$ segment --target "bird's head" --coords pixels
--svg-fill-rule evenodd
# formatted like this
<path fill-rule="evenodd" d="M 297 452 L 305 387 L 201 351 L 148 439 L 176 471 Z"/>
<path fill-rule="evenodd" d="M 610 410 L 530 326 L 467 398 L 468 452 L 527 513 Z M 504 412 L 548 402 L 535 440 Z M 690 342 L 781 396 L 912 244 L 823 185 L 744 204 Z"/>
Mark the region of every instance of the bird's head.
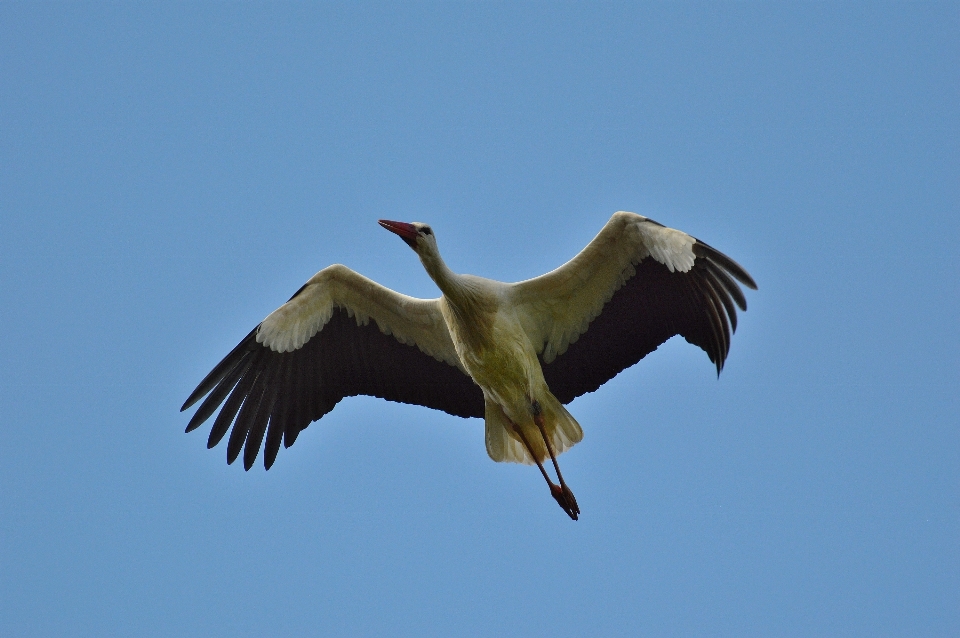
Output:
<path fill-rule="evenodd" d="M 455 276 L 444 263 L 440 255 L 435 235 L 429 225 L 419 222 L 409 223 L 386 220 L 379 220 L 380 225 L 401 237 L 405 243 L 415 251 L 427 273 L 446 294 L 449 289 L 449 282 Z"/>
<path fill-rule="evenodd" d="M 436 239 L 429 225 L 419 222 L 410 223 L 386 220 L 379 220 L 379 224 L 386 229 L 396 234 L 422 258 L 430 256 L 438 253 Z"/>

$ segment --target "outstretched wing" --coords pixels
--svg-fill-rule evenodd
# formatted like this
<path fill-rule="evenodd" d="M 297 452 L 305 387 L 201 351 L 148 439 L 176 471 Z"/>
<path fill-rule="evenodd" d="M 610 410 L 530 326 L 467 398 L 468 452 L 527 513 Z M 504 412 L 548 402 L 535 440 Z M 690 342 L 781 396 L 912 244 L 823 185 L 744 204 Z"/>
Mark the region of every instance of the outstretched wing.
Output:
<path fill-rule="evenodd" d="M 182 407 L 182 412 L 206 396 L 185 430 L 194 431 L 223 404 L 209 434 L 208 449 L 218 444 L 231 428 L 226 460 L 231 464 L 244 449 L 244 468 L 251 468 L 266 437 L 264 464 L 268 470 L 275 461 L 281 442 L 288 448 L 309 424 L 325 415 L 345 396 L 366 395 L 438 409 L 462 417 L 482 417 L 484 409 L 482 391 L 462 369 L 438 306 L 439 300 L 421 300 L 396 293 L 338 264 L 320 271 L 287 302 L 251 331 L 201 382 Z"/>
<path fill-rule="evenodd" d="M 523 327 L 539 353 L 546 381 L 557 398 L 564 404 L 587 392 L 591 392 L 624 369 L 631 366 L 677 333 L 706 352 L 720 374 L 737 321 L 735 305 L 746 311 L 746 300 L 737 282 L 756 290 L 756 284 L 746 271 L 727 256 L 691 236 L 630 212 L 616 212 L 594 240 L 572 260 L 548 274 L 513 285 L 513 295 Z"/>

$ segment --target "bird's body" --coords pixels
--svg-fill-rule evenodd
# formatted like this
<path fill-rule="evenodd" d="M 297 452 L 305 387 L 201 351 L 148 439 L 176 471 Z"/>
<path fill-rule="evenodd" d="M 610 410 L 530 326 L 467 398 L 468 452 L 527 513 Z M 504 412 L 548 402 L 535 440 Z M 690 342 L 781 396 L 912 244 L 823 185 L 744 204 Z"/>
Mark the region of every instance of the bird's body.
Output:
<path fill-rule="evenodd" d="M 267 317 L 200 384 L 181 409 L 209 394 L 186 428 L 195 429 L 223 404 L 211 430 L 208 446 L 216 445 L 234 424 L 228 445 L 228 463 L 244 450 L 244 467 L 250 468 L 266 435 L 264 464 L 269 469 L 283 440 L 288 447 L 309 423 L 320 418 L 345 396 L 364 394 L 441 409 L 455 415 L 484 417 L 486 449 L 492 460 L 537 463 L 560 506 L 575 520 L 580 511 L 560 472 L 555 457 L 582 440 L 582 429 L 562 404 L 591 391 L 677 333 L 704 349 L 720 371 L 728 351 L 731 329 L 736 329 L 735 303 L 745 310 L 745 299 L 733 278 L 754 289 L 751 277 L 731 259 L 690 236 L 633 213 L 617 212 L 595 239 L 569 263 L 541 277 L 512 284 L 452 272 L 442 260 L 431 228 L 424 224 L 381 221 L 381 225 L 399 235 L 416 253 L 443 296 L 426 301 L 396 293 L 338 264 L 317 272 L 289 301 Z M 542 466 L 550 457 L 561 485 L 554 485 Z"/>
<path fill-rule="evenodd" d="M 452 275 L 464 280 L 455 296 L 445 293 L 440 303 L 441 311 L 452 338 L 460 361 L 466 371 L 483 392 L 487 451 L 493 460 L 532 463 L 546 460 L 549 454 L 531 417 L 533 405 L 539 405 L 544 412 L 544 427 L 557 455 L 582 439 L 583 433 L 579 425 L 549 390 L 535 349 L 524 329 L 511 295 L 511 285 L 477 277 Z M 532 458 L 514 429 L 513 424 L 523 429 L 535 453 Z"/>

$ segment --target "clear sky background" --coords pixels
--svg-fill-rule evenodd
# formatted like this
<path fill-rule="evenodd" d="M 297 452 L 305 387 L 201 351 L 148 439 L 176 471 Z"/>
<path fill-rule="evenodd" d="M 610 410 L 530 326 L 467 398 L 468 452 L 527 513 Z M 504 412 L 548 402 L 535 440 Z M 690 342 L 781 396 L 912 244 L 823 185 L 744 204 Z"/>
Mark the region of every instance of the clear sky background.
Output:
<path fill-rule="evenodd" d="M 326 636 L 943 635 L 960 633 L 960 14 L 958 4 L 348 4 L 2 4 L 0 10 L 0 630 L 2 636 Z M 255 325 L 319 269 L 337 261 L 404 293 L 433 298 L 438 292 L 406 245 L 376 224 L 378 218 L 429 222 L 452 269 L 510 281 L 537 276 L 574 256 L 619 209 L 635 211 L 697 236 L 738 260 L 758 280 L 719 381 L 704 352 L 676 339 L 571 407 L 586 436 L 561 462 L 584 513 L 572 523 L 553 501 L 535 469 L 488 460 L 480 421 L 368 398 L 347 399 L 282 453 L 271 471 L 225 464 L 225 444 L 206 451 L 207 427 L 185 436 L 180 405 L 204 374 Z"/>

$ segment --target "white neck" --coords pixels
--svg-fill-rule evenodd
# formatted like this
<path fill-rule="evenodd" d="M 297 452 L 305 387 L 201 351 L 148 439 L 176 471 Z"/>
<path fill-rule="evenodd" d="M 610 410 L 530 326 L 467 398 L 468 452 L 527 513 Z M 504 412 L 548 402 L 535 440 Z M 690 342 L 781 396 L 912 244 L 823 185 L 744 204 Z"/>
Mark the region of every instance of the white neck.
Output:
<path fill-rule="evenodd" d="M 445 263 L 437 251 L 425 250 L 419 256 L 422 263 L 427 273 L 445 295 L 452 300 L 456 300 L 463 295 L 463 285 L 461 280 L 461 276 L 451 270 Z"/>
<path fill-rule="evenodd" d="M 455 320 L 452 326 L 448 321 L 448 328 L 457 334 L 457 338 L 468 344 L 473 351 L 479 351 L 488 346 L 492 337 L 492 327 L 491 322 L 496 310 L 496 304 L 480 285 L 477 278 L 457 274 L 448 268 L 436 250 L 429 249 L 420 254 L 421 262 L 429 275 L 441 290 Z"/>

